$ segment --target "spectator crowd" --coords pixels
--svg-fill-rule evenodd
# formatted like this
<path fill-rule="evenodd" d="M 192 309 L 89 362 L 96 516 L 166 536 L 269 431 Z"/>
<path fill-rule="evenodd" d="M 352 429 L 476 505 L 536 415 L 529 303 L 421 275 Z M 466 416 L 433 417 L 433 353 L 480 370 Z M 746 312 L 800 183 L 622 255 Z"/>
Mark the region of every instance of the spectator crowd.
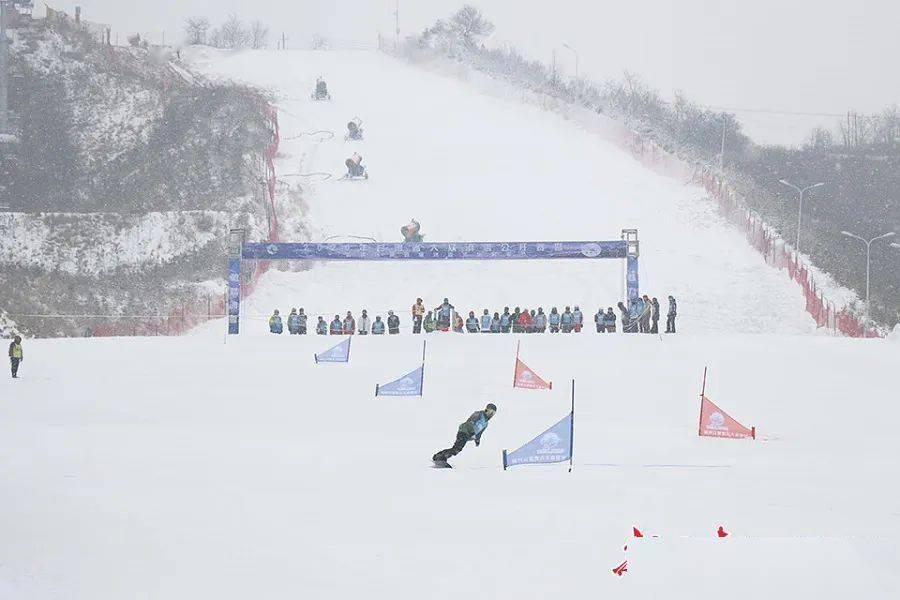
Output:
<path fill-rule="evenodd" d="M 534 309 L 516 307 L 511 311 L 509 307 L 492 313 L 486 307 L 478 317 L 472 309 L 465 320 L 446 297 L 435 309 L 426 309 L 421 297 L 411 307 L 412 330 L 414 334 L 448 331 L 464 333 L 579 333 L 585 328 L 585 316 L 578 305 L 566 306 L 561 313 L 555 306 L 547 314 L 542 307 Z M 596 333 L 616 333 L 618 322 L 623 333 L 658 333 L 662 310 L 658 299 L 644 295 L 631 301 L 627 307 L 622 301 L 617 304 L 618 316 L 612 307 L 601 308 L 592 316 Z M 320 315 L 314 325 L 316 335 L 394 335 L 400 333 L 400 320 L 393 310 L 388 310 L 386 322 L 379 314 L 372 319 L 364 308 L 358 319 L 348 310 L 343 319 L 337 313 L 329 323 Z M 286 322 L 288 334 L 303 335 L 308 333 L 309 318 L 303 309 L 292 308 Z M 666 333 L 675 333 L 677 307 L 675 298 L 670 294 L 666 311 Z M 270 334 L 283 334 L 285 324 L 277 308 L 268 321 Z"/>

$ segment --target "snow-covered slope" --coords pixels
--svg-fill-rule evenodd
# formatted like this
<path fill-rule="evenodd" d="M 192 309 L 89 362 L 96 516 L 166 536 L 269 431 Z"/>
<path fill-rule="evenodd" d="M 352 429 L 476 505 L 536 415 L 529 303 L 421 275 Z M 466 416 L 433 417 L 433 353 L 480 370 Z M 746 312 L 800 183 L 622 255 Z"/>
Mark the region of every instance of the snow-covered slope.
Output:
<path fill-rule="evenodd" d="M 271 88 L 278 94 L 283 142 L 277 168 L 283 181 L 309 184 L 304 196 L 322 239 L 332 235 L 372 237 L 381 241 L 399 241 L 399 227 L 414 217 L 421 222 L 427 241 L 618 239 L 623 228 L 638 227 L 641 241 L 641 291 L 664 300 L 669 293 L 677 296 L 685 330 L 808 332 L 814 329 L 798 289 L 782 274 L 768 267 L 737 232 L 723 224 L 700 189 L 649 172 L 615 146 L 549 112 L 482 94 L 458 81 L 403 64 L 375 52 L 248 52 L 229 54 L 194 49 L 194 65 L 212 75 Z M 373 316 L 392 308 L 404 312 L 418 295 L 434 306 L 447 295 L 465 310 L 488 308 L 580 305 L 591 314 L 601 307 L 613 306 L 622 297 L 621 264 L 614 262 L 542 265 L 483 263 L 411 265 L 319 265 L 301 274 L 270 273 L 246 307 L 247 314 L 269 315 L 273 309 L 304 305 L 308 313 L 332 315 L 366 307 Z M 343 161 L 355 150 L 362 154 L 372 177 L 366 182 L 336 181 L 344 171 Z M 343 141 L 347 121 L 357 116 L 363 120 L 366 140 L 354 144 Z M 328 80 L 332 102 L 311 102 L 309 95 L 319 75 Z M 294 174 L 333 173 L 329 181 Z M 334 138 L 315 131 L 334 131 Z"/>
<path fill-rule="evenodd" d="M 524 336 L 522 359 L 555 384 L 551 393 L 511 389 L 515 336 L 430 335 L 424 398 L 373 398 L 374 387 L 415 368 L 422 354 L 418 336 L 353 339 L 350 364 L 315 366 L 311 355 L 335 342 L 324 337 L 245 337 L 223 344 L 219 334 L 170 338 L 26 341 L 22 380 L 0 377 L 0 531 L 0 597 L 13 599 L 250 598 L 484 599 L 566 597 L 701 598 L 818 598 L 894 598 L 900 590 L 897 418 L 895 367 L 900 359 L 900 345 L 884 341 L 772 335 L 596 336 Z M 574 471 L 567 474 L 565 465 L 501 468 L 501 449 L 514 449 L 568 413 L 570 377 L 577 378 Z M 699 380 L 705 363 L 710 365 L 709 396 L 738 419 L 758 427 L 758 442 L 697 438 Z M 452 443 L 458 423 L 490 400 L 500 407 L 478 448 L 468 445 L 449 472 L 428 468 L 430 454 Z M 661 538 L 629 545 L 629 572 L 621 581 L 611 573 L 633 524 Z M 733 534 L 723 541 L 712 537 L 719 523 Z"/>

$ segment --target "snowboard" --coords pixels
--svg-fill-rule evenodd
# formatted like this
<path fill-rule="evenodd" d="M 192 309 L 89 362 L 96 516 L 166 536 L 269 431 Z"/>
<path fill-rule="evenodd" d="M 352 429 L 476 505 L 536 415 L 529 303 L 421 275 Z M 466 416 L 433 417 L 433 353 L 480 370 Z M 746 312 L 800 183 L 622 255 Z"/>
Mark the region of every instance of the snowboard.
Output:
<path fill-rule="evenodd" d="M 433 468 L 453 468 L 447 461 L 443 461 L 433 460 Z"/>

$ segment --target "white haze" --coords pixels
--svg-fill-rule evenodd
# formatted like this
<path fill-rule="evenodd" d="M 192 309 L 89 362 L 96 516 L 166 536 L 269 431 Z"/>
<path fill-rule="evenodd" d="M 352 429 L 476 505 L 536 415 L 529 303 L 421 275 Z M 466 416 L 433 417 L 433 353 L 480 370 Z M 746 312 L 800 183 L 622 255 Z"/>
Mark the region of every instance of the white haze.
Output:
<path fill-rule="evenodd" d="M 648 0 L 638 3 L 614 3 L 591 0 L 469 0 L 497 25 L 489 43 L 515 45 L 534 58 L 550 62 L 556 48 L 558 65 L 569 74 L 574 74 L 574 54 L 561 45 L 565 42 L 579 51 L 581 74 L 596 78 L 618 77 L 627 68 L 668 95 L 679 89 L 703 104 L 731 109 L 756 109 L 824 115 L 779 115 L 768 112 L 736 111 L 749 134 L 760 142 L 798 144 L 813 126 L 835 127 L 837 115 L 850 109 L 869 114 L 900 101 L 900 81 L 894 65 L 900 53 L 900 3 L 889 0 L 752 0 Z M 181 41 L 184 18 L 201 14 L 218 23 L 232 12 L 246 21 L 259 19 L 269 24 L 274 34 L 286 33 L 289 48 L 306 48 L 312 35 L 317 33 L 344 47 L 374 44 L 378 32 L 393 36 L 395 0 L 160 0 L 136 2 L 117 0 L 52 1 L 51 6 L 72 13 L 76 4 L 81 5 L 86 19 L 110 23 L 123 41 L 126 34 L 137 31 L 155 43 Z M 400 0 L 401 35 L 413 34 L 459 7 L 465 0 Z M 36 1 L 36 14 L 43 13 L 43 3 Z"/>

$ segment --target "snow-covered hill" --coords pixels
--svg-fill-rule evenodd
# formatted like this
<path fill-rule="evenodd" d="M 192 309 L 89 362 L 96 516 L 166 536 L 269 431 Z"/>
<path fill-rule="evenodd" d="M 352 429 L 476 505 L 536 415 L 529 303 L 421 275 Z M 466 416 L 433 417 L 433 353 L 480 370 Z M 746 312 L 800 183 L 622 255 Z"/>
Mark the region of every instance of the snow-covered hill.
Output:
<path fill-rule="evenodd" d="M 321 231 L 319 240 L 334 235 L 371 237 L 381 241 L 400 241 L 399 227 L 414 217 L 421 222 L 427 241 L 618 239 L 623 228 L 638 227 L 641 241 L 641 290 L 655 297 L 677 296 L 685 329 L 757 332 L 808 332 L 814 329 L 798 289 L 780 273 L 766 266 L 739 233 L 724 225 L 700 189 L 649 172 L 614 145 L 549 112 L 484 94 L 454 79 L 411 67 L 374 52 L 248 52 L 229 54 L 194 49 L 194 65 L 205 73 L 274 89 L 279 98 L 282 141 L 278 172 L 283 181 L 302 183 L 313 226 Z M 465 310 L 511 306 L 546 307 L 580 304 L 590 314 L 621 299 L 621 264 L 612 260 L 604 264 L 505 264 L 483 263 L 411 265 L 320 265 L 299 275 L 273 272 L 245 307 L 248 313 L 266 317 L 274 309 L 303 305 L 310 314 L 327 314 L 367 308 L 373 316 L 391 309 L 404 311 L 418 295 L 434 306 L 447 295 Z M 344 161 L 354 150 L 361 153 L 372 177 L 366 182 L 340 182 Z M 355 144 L 343 141 L 347 121 L 355 117 L 363 120 L 366 139 Z M 310 93 L 319 75 L 326 77 L 333 101 L 311 102 Z M 299 174 L 330 173 L 331 179 L 295 177 Z"/>

